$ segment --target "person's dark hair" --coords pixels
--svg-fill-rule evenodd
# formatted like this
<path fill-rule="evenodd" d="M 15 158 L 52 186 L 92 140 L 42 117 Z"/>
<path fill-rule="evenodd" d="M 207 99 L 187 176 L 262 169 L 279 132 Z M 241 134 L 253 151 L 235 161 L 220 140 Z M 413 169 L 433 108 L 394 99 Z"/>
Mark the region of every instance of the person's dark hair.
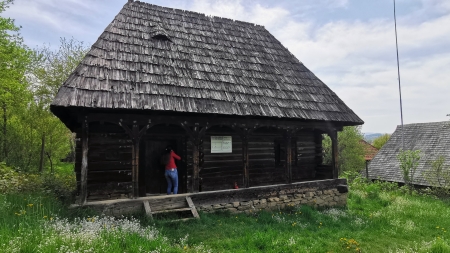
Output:
<path fill-rule="evenodd" d="M 170 161 L 171 155 L 170 155 L 172 150 L 173 150 L 171 146 L 167 146 L 164 151 L 164 153 L 161 158 L 161 164 L 163 165 L 167 165 Z"/>

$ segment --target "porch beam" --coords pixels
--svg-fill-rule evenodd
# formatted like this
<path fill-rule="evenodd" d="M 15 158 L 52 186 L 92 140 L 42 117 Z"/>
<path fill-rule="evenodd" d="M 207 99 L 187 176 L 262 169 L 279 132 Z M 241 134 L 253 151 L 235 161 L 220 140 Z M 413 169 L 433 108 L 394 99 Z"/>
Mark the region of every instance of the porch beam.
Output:
<path fill-rule="evenodd" d="M 176 122 L 182 123 L 191 126 L 197 124 L 201 126 L 205 126 L 209 124 L 230 126 L 233 125 L 241 126 L 245 125 L 246 127 L 256 129 L 262 127 L 283 127 L 288 125 L 299 129 L 319 129 L 326 132 L 330 126 L 330 122 L 310 122 L 282 119 L 275 120 L 271 119 L 252 118 L 246 117 L 232 117 L 234 118 L 217 116 L 213 118 L 210 116 L 188 116 L 181 113 L 176 116 L 170 115 L 150 114 L 120 114 L 98 113 L 89 113 L 89 122 L 116 122 L 120 120 L 125 124 L 130 125 L 135 121 L 140 125 L 146 125 L 150 116 L 153 122 L 157 122 L 159 124 L 173 124 Z M 334 128 L 340 131 L 343 127 L 334 123 Z M 79 121 L 80 122 L 84 119 L 80 116 Z"/>

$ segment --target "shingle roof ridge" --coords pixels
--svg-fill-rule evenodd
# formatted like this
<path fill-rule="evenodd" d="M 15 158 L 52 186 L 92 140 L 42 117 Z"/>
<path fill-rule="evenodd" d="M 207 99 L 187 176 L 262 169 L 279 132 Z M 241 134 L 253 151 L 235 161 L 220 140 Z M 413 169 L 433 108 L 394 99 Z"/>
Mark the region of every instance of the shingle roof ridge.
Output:
<path fill-rule="evenodd" d="M 264 28 L 264 26 L 257 24 L 245 21 L 233 19 L 222 17 L 212 15 L 208 15 L 204 13 L 186 10 L 176 8 L 166 7 L 149 3 L 140 1 L 135 1 L 130 3 L 126 3 L 126 5 L 129 4 L 140 3 L 138 4 L 145 5 L 151 7 L 164 8 L 162 9 L 177 11 L 186 13 L 191 14 L 204 16 L 206 18 L 211 18 L 215 19 L 228 21 L 237 23 L 241 23 L 246 25 L 259 27 Z M 156 8 L 151 8 L 154 9 Z"/>
<path fill-rule="evenodd" d="M 437 122 L 428 122 L 412 123 L 404 124 L 405 127 L 419 126 L 434 125 L 442 125 L 446 123 L 450 125 L 450 121 L 439 121 Z M 397 128 L 401 128 L 401 125 L 397 125 Z"/>

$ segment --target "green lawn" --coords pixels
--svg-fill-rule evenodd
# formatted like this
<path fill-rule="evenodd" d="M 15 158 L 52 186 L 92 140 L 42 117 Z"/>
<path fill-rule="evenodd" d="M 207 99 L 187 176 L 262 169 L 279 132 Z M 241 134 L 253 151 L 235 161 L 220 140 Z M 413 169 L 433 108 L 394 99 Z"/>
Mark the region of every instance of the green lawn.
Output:
<path fill-rule="evenodd" d="M 251 215 L 225 213 L 211 214 L 200 214 L 202 219 L 176 223 L 161 219 L 152 221 L 140 215 L 130 218 L 116 219 L 108 217 L 98 217 L 91 213 L 75 213 L 68 210 L 53 197 L 41 194 L 27 195 L 0 195 L 0 252 L 7 252 L 450 252 L 450 239 L 447 231 L 450 227 L 450 200 L 421 194 L 410 195 L 405 191 L 390 184 L 375 183 L 375 184 L 358 183 L 351 184 L 347 208 L 316 210 L 307 206 L 295 207 L 275 212 L 262 212 Z"/>

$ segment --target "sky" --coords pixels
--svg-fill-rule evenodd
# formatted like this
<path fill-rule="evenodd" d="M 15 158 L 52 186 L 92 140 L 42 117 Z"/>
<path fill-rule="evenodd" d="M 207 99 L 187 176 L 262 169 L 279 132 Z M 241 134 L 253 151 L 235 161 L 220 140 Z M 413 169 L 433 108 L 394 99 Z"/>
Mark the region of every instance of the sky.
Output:
<path fill-rule="evenodd" d="M 149 3 L 172 8 L 182 9 L 259 24 L 264 26 L 307 67 L 336 93 L 365 123 L 362 128 L 363 133 L 392 133 L 397 125 L 401 124 L 394 23 L 394 7 L 393 0 L 196 0 L 141 0 Z M 396 0 L 397 25 L 404 124 L 442 121 L 449 120 L 450 108 L 450 0 Z M 15 23 L 22 27 L 20 33 L 29 47 L 36 48 L 45 45 L 58 49 L 60 38 L 73 38 L 90 47 L 119 12 L 127 0 L 17 0 L 1 16 L 15 18 Z"/>

